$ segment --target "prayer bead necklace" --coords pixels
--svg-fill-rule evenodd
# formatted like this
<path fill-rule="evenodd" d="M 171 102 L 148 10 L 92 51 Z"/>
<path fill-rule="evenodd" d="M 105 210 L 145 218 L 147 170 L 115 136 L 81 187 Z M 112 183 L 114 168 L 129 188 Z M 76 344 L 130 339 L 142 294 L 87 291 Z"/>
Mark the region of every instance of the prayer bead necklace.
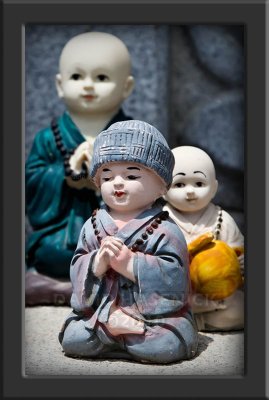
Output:
<path fill-rule="evenodd" d="M 75 149 L 69 150 L 65 147 L 63 143 L 60 129 L 57 122 L 56 118 L 54 118 L 51 123 L 51 128 L 55 139 L 56 145 L 62 156 L 64 161 L 64 166 L 65 176 L 67 177 L 71 177 L 72 180 L 77 181 L 84 178 L 84 179 L 88 177 L 88 171 L 87 167 L 85 163 L 82 164 L 82 170 L 80 173 L 76 173 L 71 169 L 69 159 L 70 161 L 70 157 L 74 154 Z"/>
<path fill-rule="evenodd" d="M 215 240 L 218 240 L 221 229 L 222 224 L 223 220 L 222 215 L 222 210 L 219 206 L 218 208 L 219 208 L 218 212 L 217 223 L 214 229 L 214 234 Z"/>
<path fill-rule="evenodd" d="M 169 215 L 168 211 L 162 211 L 162 212 L 158 214 L 151 224 L 146 227 L 145 231 L 141 234 L 141 238 L 136 239 L 135 243 L 131 246 L 130 250 L 134 252 L 136 252 L 140 246 L 144 243 L 144 241 L 148 239 L 149 236 L 153 234 L 154 229 L 157 229 L 160 224 L 165 220 L 168 219 Z M 101 243 L 101 242 L 103 238 L 100 234 L 100 232 L 97 228 L 96 218 L 96 214 L 98 210 L 94 210 L 91 217 L 91 222 L 94 229 L 94 232 L 96 236 L 99 243 Z"/>

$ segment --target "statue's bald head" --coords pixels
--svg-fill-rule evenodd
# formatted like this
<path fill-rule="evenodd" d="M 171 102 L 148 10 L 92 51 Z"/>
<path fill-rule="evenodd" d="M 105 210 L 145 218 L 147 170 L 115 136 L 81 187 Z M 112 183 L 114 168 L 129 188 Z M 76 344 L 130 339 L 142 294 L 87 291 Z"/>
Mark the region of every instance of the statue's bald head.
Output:
<path fill-rule="evenodd" d="M 180 146 L 172 149 L 175 159 L 175 163 L 174 172 L 179 172 L 182 168 L 184 169 L 188 168 L 191 170 L 195 169 L 198 170 L 206 170 L 211 179 L 216 179 L 215 167 L 213 162 L 209 155 L 203 150 L 197 147 L 191 146 Z"/>
<path fill-rule="evenodd" d="M 65 69 L 70 60 L 90 59 L 90 60 L 94 59 L 97 64 L 100 60 L 103 64 L 105 59 L 108 64 L 112 62 L 115 67 L 122 68 L 124 73 L 129 75 L 131 72 L 131 60 L 129 52 L 125 44 L 117 37 L 111 34 L 103 32 L 87 32 L 77 35 L 69 40 L 64 47 L 61 53 L 59 61 L 59 66 L 60 74 Z"/>

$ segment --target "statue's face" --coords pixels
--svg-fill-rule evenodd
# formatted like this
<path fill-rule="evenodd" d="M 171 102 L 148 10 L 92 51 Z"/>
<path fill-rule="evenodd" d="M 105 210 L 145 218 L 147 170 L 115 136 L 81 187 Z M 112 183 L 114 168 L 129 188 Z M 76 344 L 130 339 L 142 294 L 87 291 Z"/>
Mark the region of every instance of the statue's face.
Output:
<path fill-rule="evenodd" d="M 116 44 L 108 47 L 106 39 L 97 41 L 92 39 L 81 39 L 80 43 L 73 44 L 66 48 L 61 59 L 60 68 L 60 73 L 56 77 L 57 88 L 59 97 L 63 99 L 70 112 L 97 114 L 101 114 L 112 113 L 118 110 L 122 102 L 131 92 L 133 85 L 133 79 L 129 74 L 129 65 L 130 61 L 126 54 L 121 47 Z"/>
<path fill-rule="evenodd" d="M 98 178 L 100 183 L 102 198 L 109 208 L 118 212 L 127 213 L 136 213 L 138 214 L 151 206 L 157 198 L 161 197 L 165 192 L 165 185 L 157 174 L 137 163 L 121 162 L 111 162 L 101 167 L 98 173 Z"/>
<path fill-rule="evenodd" d="M 192 152 L 192 148 L 186 148 L 185 153 L 178 153 L 174 152 L 175 160 L 175 167 L 173 171 L 173 181 L 171 186 L 165 197 L 166 200 L 175 208 L 183 212 L 193 212 L 201 210 L 207 206 L 215 195 L 217 190 L 218 184 L 215 175 L 214 167 L 210 159 L 196 151 Z"/>

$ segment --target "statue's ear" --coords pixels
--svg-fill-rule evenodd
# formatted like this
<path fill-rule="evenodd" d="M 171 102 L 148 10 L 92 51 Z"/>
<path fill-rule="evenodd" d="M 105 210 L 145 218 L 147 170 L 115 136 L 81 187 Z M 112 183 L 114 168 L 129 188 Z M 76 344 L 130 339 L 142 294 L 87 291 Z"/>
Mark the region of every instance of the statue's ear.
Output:
<path fill-rule="evenodd" d="M 124 87 L 123 98 L 125 99 L 129 97 L 129 96 L 133 90 L 135 82 L 135 80 L 133 76 L 129 75 L 126 79 Z"/>
<path fill-rule="evenodd" d="M 59 98 L 62 98 L 63 96 L 62 83 L 62 79 L 61 74 L 57 74 L 55 77 L 55 82 L 57 91 Z"/>
<path fill-rule="evenodd" d="M 215 180 L 212 194 L 212 200 L 214 198 L 217 192 L 218 188 L 218 182 L 219 181 Z"/>

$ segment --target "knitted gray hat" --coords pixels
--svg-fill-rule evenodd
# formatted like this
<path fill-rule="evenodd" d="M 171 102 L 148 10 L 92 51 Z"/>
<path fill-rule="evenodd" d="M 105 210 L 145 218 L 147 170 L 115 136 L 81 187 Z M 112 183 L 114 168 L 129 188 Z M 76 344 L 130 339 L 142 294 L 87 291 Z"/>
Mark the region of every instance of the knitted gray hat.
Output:
<path fill-rule="evenodd" d="M 122 162 L 122 161 L 139 163 L 154 171 L 163 179 L 167 186 L 170 186 L 172 179 L 172 173 L 175 161 L 172 153 L 164 137 L 156 128 L 145 122 L 136 120 L 130 120 L 113 123 L 108 129 L 101 132 L 97 137 L 94 143 L 93 156 L 90 171 L 90 175 L 93 179 L 96 175 L 98 170 L 103 164 L 111 162 Z"/>

